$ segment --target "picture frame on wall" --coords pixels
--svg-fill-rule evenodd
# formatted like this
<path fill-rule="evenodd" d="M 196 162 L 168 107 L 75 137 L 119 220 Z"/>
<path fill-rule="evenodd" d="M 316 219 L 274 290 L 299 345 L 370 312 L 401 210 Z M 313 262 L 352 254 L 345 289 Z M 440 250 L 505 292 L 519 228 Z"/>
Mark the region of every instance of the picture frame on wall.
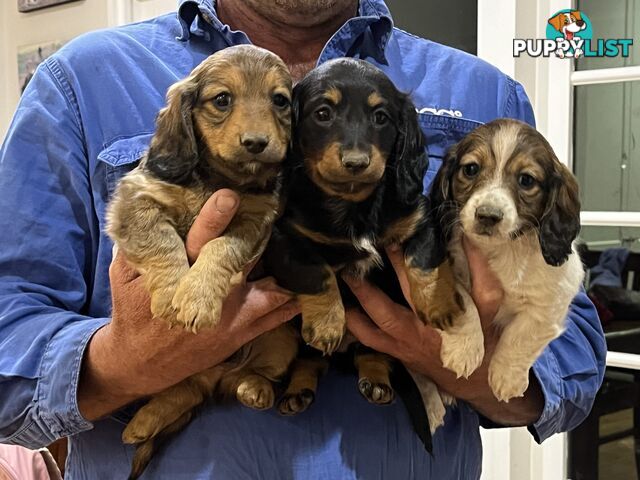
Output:
<path fill-rule="evenodd" d="M 18 0 L 18 11 L 23 13 L 41 9 L 67 3 L 79 1 L 80 0 Z"/>
<path fill-rule="evenodd" d="M 23 46 L 18 47 L 17 55 L 18 67 L 18 78 L 20 93 L 22 94 L 35 72 L 39 64 L 52 54 L 58 50 L 64 45 L 65 41 L 52 41 L 39 44 Z"/>

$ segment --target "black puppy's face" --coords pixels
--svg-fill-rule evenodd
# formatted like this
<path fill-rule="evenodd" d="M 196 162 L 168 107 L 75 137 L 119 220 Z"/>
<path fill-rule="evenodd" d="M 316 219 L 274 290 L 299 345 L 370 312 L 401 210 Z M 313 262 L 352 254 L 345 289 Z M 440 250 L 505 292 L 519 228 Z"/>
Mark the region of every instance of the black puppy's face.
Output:
<path fill-rule="evenodd" d="M 338 59 L 324 64 L 313 71 L 296 87 L 294 108 L 296 148 L 303 159 L 307 173 L 317 186 L 327 194 L 353 202 L 363 201 L 370 196 L 383 177 L 396 143 L 402 110 L 407 100 L 381 71 L 366 62 L 350 59 Z"/>

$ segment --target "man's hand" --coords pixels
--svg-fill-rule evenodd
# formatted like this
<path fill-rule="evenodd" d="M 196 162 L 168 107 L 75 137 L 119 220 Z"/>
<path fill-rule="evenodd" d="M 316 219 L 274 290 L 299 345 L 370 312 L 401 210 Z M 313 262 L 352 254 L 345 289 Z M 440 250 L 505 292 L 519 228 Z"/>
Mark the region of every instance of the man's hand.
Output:
<path fill-rule="evenodd" d="M 367 315 L 357 310 L 347 311 L 347 323 L 350 330 L 363 344 L 382 352 L 387 353 L 402 361 L 405 365 L 431 378 L 442 390 L 470 403 L 481 413 L 495 422 L 507 425 L 526 425 L 535 422 L 541 414 L 544 401 L 539 385 L 532 375 L 529 388 L 523 398 L 512 399 L 509 403 L 497 402 L 488 384 L 488 367 L 499 336 L 491 323 L 502 301 L 503 291 L 499 281 L 491 271 L 485 259 L 472 244 L 465 239 L 464 246 L 472 277 L 472 297 L 480 314 L 485 340 L 485 355 L 482 365 L 467 379 L 457 379 L 454 373 L 444 368 L 440 359 L 441 338 L 437 331 L 421 322 L 412 310 L 396 303 L 374 286 L 366 282 L 357 282 L 349 278 L 345 278 Z M 401 249 L 396 247 L 388 249 L 387 253 L 397 275 L 406 300 L 411 305 L 410 291 Z"/>
<path fill-rule="evenodd" d="M 223 361 L 243 345 L 263 333 L 289 320 L 300 312 L 290 293 L 278 287 L 273 279 L 267 278 L 243 284 L 234 289 L 224 304 L 221 320 L 217 328 L 202 330 L 196 335 L 179 328 L 170 329 L 164 321 L 151 318 L 150 301 L 142 276 L 128 266 L 122 255 L 118 253 L 112 262 L 110 273 L 113 307 L 112 321 L 96 332 L 89 344 L 83 363 L 77 401 L 81 412 L 89 421 L 98 418 L 138 398 L 158 392 L 193 374 Z M 235 214 L 240 200 L 234 192 L 225 189 L 215 192 L 203 207 L 187 236 L 186 249 L 190 262 L 195 261 L 201 248 L 209 241 L 221 235 Z"/>

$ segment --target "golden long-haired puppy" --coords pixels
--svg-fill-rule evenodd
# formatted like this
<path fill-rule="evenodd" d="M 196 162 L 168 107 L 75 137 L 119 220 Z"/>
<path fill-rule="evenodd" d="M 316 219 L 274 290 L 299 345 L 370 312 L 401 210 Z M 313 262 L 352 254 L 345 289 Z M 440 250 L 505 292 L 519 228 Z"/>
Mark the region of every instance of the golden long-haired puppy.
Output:
<path fill-rule="evenodd" d="M 194 69 L 188 77 L 172 86 L 167 93 L 167 105 L 158 115 L 156 132 L 147 155 L 136 168 L 121 180 L 108 210 L 108 233 L 129 262 L 143 274 L 151 297 L 151 310 L 154 316 L 196 332 L 201 327 L 213 327 L 218 323 L 223 302 L 248 265 L 263 252 L 272 225 L 281 208 L 282 164 L 290 141 L 292 82 L 287 68 L 279 57 L 263 49 L 252 46 L 235 46 L 215 53 Z M 138 444 L 131 478 L 139 476 L 151 458 L 158 434 L 170 424 L 165 436 L 182 428 L 191 419 L 191 412 L 185 415 L 179 405 L 197 406 L 210 396 L 235 397 L 247 406 L 260 409 L 271 407 L 275 396 L 271 382 L 283 376 L 297 353 L 298 337 L 292 327 L 285 325 L 259 337 L 244 348 L 228 362 L 193 376 L 157 395 L 135 415 L 123 434 L 124 442 Z M 239 193 L 241 200 L 237 213 L 223 235 L 204 245 L 196 262 L 190 267 L 184 245 L 185 236 L 207 199 L 219 188 L 230 188 Z"/>
<path fill-rule="evenodd" d="M 572 246 L 580 228 L 580 207 L 577 181 L 571 172 L 560 163 L 550 145 L 540 133 L 525 123 L 509 119 L 498 119 L 476 129 L 450 150 L 433 185 L 434 205 L 439 205 L 441 225 L 448 241 L 449 261 L 453 267 L 458 290 L 463 299 L 463 313 L 454 318 L 452 325 L 441 330 L 442 340 L 441 356 L 444 366 L 466 378 L 481 364 L 484 354 L 484 340 L 478 312 L 469 294 L 471 286 L 470 274 L 461 242 L 463 235 L 482 252 L 504 289 L 504 299 L 493 322 L 502 331 L 489 366 L 489 383 L 497 399 L 505 402 L 523 395 L 528 386 L 530 368 L 549 342 L 561 334 L 570 303 L 579 290 L 584 275 L 582 262 Z M 432 430 L 442 423 L 444 408 L 438 395 L 427 402 Z"/>

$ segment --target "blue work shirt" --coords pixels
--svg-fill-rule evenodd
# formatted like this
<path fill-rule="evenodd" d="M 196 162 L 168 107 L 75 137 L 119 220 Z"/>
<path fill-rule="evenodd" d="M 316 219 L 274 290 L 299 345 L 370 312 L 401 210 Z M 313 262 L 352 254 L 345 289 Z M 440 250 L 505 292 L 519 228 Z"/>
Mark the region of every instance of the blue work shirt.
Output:
<path fill-rule="evenodd" d="M 216 50 L 250 41 L 245 34 L 220 23 L 211 0 L 182 0 L 177 13 L 132 25 L 86 34 L 65 46 L 41 65 L 23 95 L 0 152 L 0 441 L 39 448 L 61 437 L 70 436 L 66 479 L 126 478 L 133 451 L 119 437 L 132 412 L 130 407 L 92 424 L 81 416 L 76 400 L 81 358 L 92 335 L 109 321 L 111 303 L 108 274 L 113 247 L 104 232 L 106 205 L 118 179 L 133 167 L 146 150 L 155 127 L 154 118 L 164 103 L 167 88 Z M 445 426 L 435 433 L 433 457 L 426 453 L 414 434 L 401 401 L 389 407 L 370 406 L 357 392 L 355 377 L 331 371 L 320 383 L 317 400 L 307 412 L 292 418 L 278 416 L 275 411 L 257 412 L 238 405 L 206 407 L 151 463 L 143 478 L 290 479 L 478 479 L 481 468 L 481 445 L 478 414 L 463 402 L 448 411 Z M 394 27 L 388 9 L 381 0 L 361 0 L 358 16 L 347 21 L 325 46 L 318 63 L 340 56 L 359 56 L 381 67 L 401 90 L 412 94 L 428 142 L 430 165 L 424 184 L 427 188 L 441 163 L 444 151 L 476 126 L 498 117 L 512 117 L 534 123 L 531 106 L 521 86 L 492 66 L 468 54 L 416 37 Z M 572 303 L 565 334 L 552 342 L 532 368 L 544 391 L 545 404 L 542 417 L 529 429 L 538 441 L 577 425 L 588 414 L 603 376 L 605 353 L 603 336 L 596 312 L 583 292 Z"/>

